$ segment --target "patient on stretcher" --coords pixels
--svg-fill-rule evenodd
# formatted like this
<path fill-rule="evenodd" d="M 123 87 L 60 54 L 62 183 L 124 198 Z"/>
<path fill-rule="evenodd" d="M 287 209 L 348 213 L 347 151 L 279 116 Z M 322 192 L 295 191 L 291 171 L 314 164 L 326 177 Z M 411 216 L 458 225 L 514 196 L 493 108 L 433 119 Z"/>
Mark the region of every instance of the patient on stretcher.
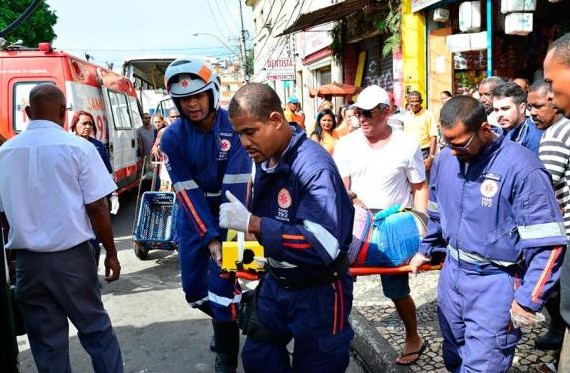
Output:
<path fill-rule="evenodd" d="M 426 231 L 428 217 L 423 213 L 409 209 L 401 210 L 399 205 L 395 205 L 389 208 L 373 214 L 370 210 L 359 204 L 355 204 L 355 214 L 353 228 L 353 239 L 350 245 L 348 253 L 350 266 L 355 267 L 396 267 L 407 264 L 410 259 L 417 253 L 420 242 Z"/>

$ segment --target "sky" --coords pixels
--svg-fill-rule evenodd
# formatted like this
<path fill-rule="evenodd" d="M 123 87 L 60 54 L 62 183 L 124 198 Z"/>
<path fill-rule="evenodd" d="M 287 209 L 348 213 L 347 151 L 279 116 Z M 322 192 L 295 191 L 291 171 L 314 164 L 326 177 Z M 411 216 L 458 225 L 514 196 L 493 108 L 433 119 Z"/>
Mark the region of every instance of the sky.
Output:
<path fill-rule="evenodd" d="M 92 56 L 95 63 L 102 65 L 112 62 L 114 71 L 120 71 L 123 61 L 127 58 L 152 55 L 197 55 L 215 57 L 225 57 L 231 54 L 231 49 L 237 53 L 241 31 L 241 26 L 239 5 L 241 1 L 244 20 L 244 27 L 253 37 L 252 9 L 245 5 L 245 0 L 98 0 L 45 0 L 58 17 L 54 30 L 57 36 L 53 43 L 53 47 L 84 58 L 85 52 Z M 194 33 L 204 33 L 194 37 Z"/>

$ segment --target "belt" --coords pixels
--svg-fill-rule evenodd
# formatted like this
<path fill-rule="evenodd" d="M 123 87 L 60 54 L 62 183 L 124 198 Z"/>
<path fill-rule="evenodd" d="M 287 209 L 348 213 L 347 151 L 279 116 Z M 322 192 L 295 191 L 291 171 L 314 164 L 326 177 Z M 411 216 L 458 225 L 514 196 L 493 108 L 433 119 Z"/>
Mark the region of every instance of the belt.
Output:
<path fill-rule="evenodd" d="M 480 265 L 493 264 L 497 265 L 501 267 L 508 267 L 512 265 L 517 265 L 517 262 L 512 262 L 489 259 L 483 257 L 478 254 L 474 253 L 470 253 L 460 249 L 452 247 L 451 245 L 447 245 L 447 251 L 452 258 L 458 262 L 467 262 L 465 263 Z"/>
<path fill-rule="evenodd" d="M 282 270 L 277 273 L 275 269 L 271 266 L 268 267 L 268 271 L 277 281 L 280 285 L 286 289 L 293 290 L 298 290 L 310 287 L 320 286 L 330 284 L 334 282 L 346 274 L 348 269 L 348 259 L 346 255 L 343 255 L 342 258 L 338 258 L 330 265 L 326 268 L 321 270 L 318 275 L 309 277 L 291 276 L 284 275 Z"/>

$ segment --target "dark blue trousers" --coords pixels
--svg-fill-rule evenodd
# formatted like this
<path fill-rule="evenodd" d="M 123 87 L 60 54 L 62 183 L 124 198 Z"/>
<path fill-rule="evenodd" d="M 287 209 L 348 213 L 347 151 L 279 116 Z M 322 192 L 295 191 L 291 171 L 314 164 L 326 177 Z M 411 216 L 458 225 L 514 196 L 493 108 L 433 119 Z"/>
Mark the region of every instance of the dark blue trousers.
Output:
<path fill-rule="evenodd" d="M 282 287 L 272 275 L 268 274 L 262 281 L 257 300 L 257 312 L 260 322 L 269 330 L 280 335 L 290 335 L 294 340 L 294 347 L 292 363 L 285 345 L 281 345 L 263 342 L 248 337 L 242 351 L 243 366 L 246 372 L 270 372 L 274 373 L 289 372 L 318 372 L 337 373 L 345 372 L 349 362 L 349 345 L 354 335 L 348 319 L 352 305 L 353 278 L 348 274 L 340 280 L 330 284 L 297 290 L 288 290 Z"/>
<path fill-rule="evenodd" d="M 506 372 L 511 365 L 517 343 L 521 337 L 520 329 L 514 329 L 510 319 L 510 308 L 514 298 L 516 270 L 498 267 L 490 264 L 478 265 L 457 261 L 448 255 L 440 275 L 438 287 L 438 314 L 440 327 L 443 337 L 443 355 L 446 368 L 452 372 Z"/>
<path fill-rule="evenodd" d="M 220 277 L 220 270 L 216 263 L 211 259 L 209 249 L 201 244 L 201 240 L 195 232 L 194 228 L 184 215 L 183 209 L 179 209 L 177 221 L 177 230 L 179 250 L 179 257 L 182 287 L 187 301 L 192 308 L 208 302 L 215 320 L 224 322 L 237 320 L 237 306 L 241 297 L 241 290 L 236 280 L 225 279 Z"/>
<path fill-rule="evenodd" d="M 68 318 L 78 330 L 78 337 L 83 347 L 91 357 L 93 368 L 96 373 L 112 373 L 123 372 L 122 356 L 118 341 L 113 331 L 110 319 L 102 303 L 94 255 L 89 244 L 86 242 L 64 251 L 45 253 L 38 253 L 18 249 L 16 273 L 16 301 L 22 312 L 33 356 L 39 372 L 62 373 L 71 372 L 69 353 L 68 333 L 69 329 Z"/>

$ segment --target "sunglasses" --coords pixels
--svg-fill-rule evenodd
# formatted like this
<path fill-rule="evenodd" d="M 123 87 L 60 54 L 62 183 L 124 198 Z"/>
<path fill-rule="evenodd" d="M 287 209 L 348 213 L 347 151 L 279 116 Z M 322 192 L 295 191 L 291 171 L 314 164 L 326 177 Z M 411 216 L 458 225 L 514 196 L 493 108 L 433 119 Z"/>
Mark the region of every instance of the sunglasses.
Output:
<path fill-rule="evenodd" d="M 461 146 L 451 144 L 447 142 L 446 141 L 445 146 L 453 150 L 461 152 L 466 152 L 471 144 L 476 135 L 477 135 L 478 131 L 477 131 L 473 133 L 473 134 L 465 145 L 461 145 Z"/>
<path fill-rule="evenodd" d="M 363 116 L 369 119 L 372 118 L 373 114 L 373 111 L 377 108 L 374 108 L 370 110 L 355 110 L 354 115 L 357 117 Z"/>

